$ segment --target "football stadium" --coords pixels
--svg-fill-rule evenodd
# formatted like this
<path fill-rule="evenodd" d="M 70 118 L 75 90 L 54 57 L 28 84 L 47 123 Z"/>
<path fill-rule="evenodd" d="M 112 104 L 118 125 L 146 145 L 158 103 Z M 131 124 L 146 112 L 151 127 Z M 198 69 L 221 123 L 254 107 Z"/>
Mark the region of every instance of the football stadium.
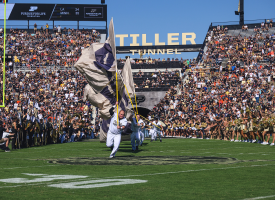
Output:
<path fill-rule="evenodd" d="M 147 1 L 107 0 L 79 1 L 63 0 L 46 2 L 31 0 L 24 2 L 16 0 L 0 0 L 0 167 L 2 171 L 0 177 L 1 199 L 212 199 L 235 199 L 242 200 L 275 199 L 274 180 L 275 176 L 272 171 L 275 166 L 275 34 L 274 16 L 275 1 L 260 2 L 255 0 L 209 1 Z"/>

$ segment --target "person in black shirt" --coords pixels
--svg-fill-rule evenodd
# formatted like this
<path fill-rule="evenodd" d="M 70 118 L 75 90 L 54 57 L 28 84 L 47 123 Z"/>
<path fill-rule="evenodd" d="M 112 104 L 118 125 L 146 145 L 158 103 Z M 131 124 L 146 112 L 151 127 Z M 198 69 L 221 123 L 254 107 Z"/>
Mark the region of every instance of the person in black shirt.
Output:
<path fill-rule="evenodd" d="M 61 137 L 61 143 L 67 142 L 68 140 L 68 134 L 67 134 L 69 129 L 67 125 L 66 126 L 65 122 L 62 122 L 62 129 L 63 133 Z"/>
<path fill-rule="evenodd" d="M 12 149 L 18 149 L 20 148 L 19 141 L 19 137 L 18 132 L 19 134 L 19 129 L 18 124 L 19 126 L 18 119 L 13 119 L 12 126 L 12 132 L 13 132 L 15 136 L 12 141 Z"/>
<path fill-rule="evenodd" d="M 26 126 L 27 128 L 27 121 L 25 113 L 22 120 L 22 127 L 21 125 L 22 129 L 22 134 L 23 132 L 22 136 L 23 134 L 22 143 L 22 148 L 26 148 L 28 147 L 27 138 L 27 131 Z"/>
<path fill-rule="evenodd" d="M 41 140 L 40 145 L 41 145 L 45 144 L 46 146 L 45 130 L 43 129 L 45 129 L 43 121 L 43 119 L 40 119 L 39 125 L 40 129 L 39 127 L 40 133 L 39 131 L 40 142 Z"/>
<path fill-rule="evenodd" d="M 50 118 L 48 118 L 48 120 L 46 124 L 46 128 L 45 135 L 46 133 L 45 138 L 45 146 L 46 144 L 46 143 L 51 144 L 53 144 L 53 139 L 51 133 L 53 129 L 52 119 Z"/>

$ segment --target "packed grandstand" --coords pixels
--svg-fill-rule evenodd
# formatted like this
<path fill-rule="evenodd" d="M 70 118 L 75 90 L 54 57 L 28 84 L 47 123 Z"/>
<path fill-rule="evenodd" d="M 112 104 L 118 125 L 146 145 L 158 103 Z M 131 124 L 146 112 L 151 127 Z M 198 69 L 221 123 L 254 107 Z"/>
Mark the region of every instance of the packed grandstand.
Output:
<path fill-rule="evenodd" d="M 273 139 L 271 145 L 274 145 L 275 136 L 274 95 L 275 67 L 274 57 L 275 43 L 275 29 L 270 22 L 267 26 L 260 24 L 255 28 L 245 26 L 232 30 L 222 26 L 210 27 L 205 39 L 203 50 L 197 59 L 180 60 L 141 59 L 132 60 L 132 68 L 138 69 L 133 74 L 136 91 L 166 91 L 165 97 L 148 113 L 146 124 L 156 116 L 164 123 L 164 130 L 162 134 L 166 137 L 177 137 L 239 141 L 267 144 L 272 133 Z M 52 143 L 74 142 L 84 139 L 98 137 L 101 119 L 97 116 L 97 108 L 83 101 L 84 89 L 87 82 L 83 76 L 72 67 L 81 55 L 81 50 L 100 40 L 100 34 L 95 30 L 75 30 L 71 29 L 47 33 L 44 29 L 29 33 L 23 30 L 13 29 L 7 35 L 6 52 L 13 56 L 13 60 L 6 63 L 6 77 L 5 108 L 0 108 L 0 119 L 5 127 L 17 135 L 12 141 L 12 148 L 19 148 Z M 0 55 L 3 51 L 3 29 L 0 30 Z M 0 80 L 2 89 L 3 81 L 3 68 L 1 68 Z M 147 138 L 149 127 L 144 127 Z M 152 69 L 152 72 L 144 72 L 144 69 Z M 0 95 L 0 105 L 4 98 Z M 1 56 L 0 62 L 2 66 L 3 61 Z M 124 63 L 121 59 L 119 65 Z"/>

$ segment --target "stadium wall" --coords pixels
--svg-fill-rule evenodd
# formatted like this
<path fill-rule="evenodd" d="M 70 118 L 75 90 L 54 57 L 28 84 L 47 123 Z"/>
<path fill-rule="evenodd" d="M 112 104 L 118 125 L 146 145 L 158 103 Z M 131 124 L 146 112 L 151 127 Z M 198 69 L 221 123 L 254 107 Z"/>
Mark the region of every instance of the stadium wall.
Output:
<path fill-rule="evenodd" d="M 138 106 L 144 107 L 150 109 L 148 110 L 152 110 L 154 106 L 160 102 L 160 100 L 164 98 L 166 93 L 166 91 L 151 91 L 149 92 L 136 92 L 137 99 L 138 103 Z"/>

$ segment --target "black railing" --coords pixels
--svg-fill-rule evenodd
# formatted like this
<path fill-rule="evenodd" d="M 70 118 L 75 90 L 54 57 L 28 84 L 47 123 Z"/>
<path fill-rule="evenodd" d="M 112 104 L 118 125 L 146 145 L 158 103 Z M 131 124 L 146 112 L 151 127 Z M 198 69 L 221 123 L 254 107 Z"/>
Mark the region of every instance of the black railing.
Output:
<path fill-rule="evenodd" d="M 221 26 L 226 27 L 230 30 L 237 29 L 241 29 L 242 27 L 243 26 L 239 24 L 239 21 L 228 21 L 226 22 L 212 22 L 210 26 L 211 27 L 216 27 L 218 26 L 223 27 Z M 275 19 L 275 18 L 270 18 L 270 19 L 264 19 L 248 20 L 244 20 L 244 25 L 245 23 L 248 27 L 249 28 L 254 28 L 255 26 L 259 28 L 262 22 L 266 23 L 270 23 L 270 20 L 272 19 L 274 23 Z"/>
<path fill-rule="evenodd" d="M 170 89 L 170 85 L 169 87 L 165 87 L 151 88 L 135 88 L 135 92 L 143 92 L 158 91 L 165 91 L 165 92 L 169 90 Z"/>
<path fill-rule="evenodd" d="M 137 64 L 131 64 L 132 69 L 154 69 L 177 68 L 182 68 L 183 64 L 179 61 L 156 61 L 155 64 L 148 63 L 147 65 L 147 63 Z M 118 68 L 121 69 L 123 68 L 124 64 L 125 63 L 118 63 Z"/>
<path fill-rule="evenodd" d="M 55 25 L 51 24 L 49 24 L 49 32 L 51 32 L 52 34 L 54 26 L 57 28 L 59 26 L 61 26 L 62 30 L 63 31 L 66 26 L 66 30 L 70 29 L 81 30 L 90 30 L 95 29 L 102 34 L 106 34 L 107 32 L 107 31 L 106 27 L 102 25 L 100 26 L 95 26 L 79 24 L 61 24 L 56 22 L 56 24 Z M 7 22 L 6 26 L 6 30 L 8 34 L 9 33 L 11 28 L 12 29 L 25 30 L 28 32 L 32 32 L 34 31 L 34 27 L 33 24 L 23 24 L 25 23 L 18 25 L 20 24 L 8 24 Z M 45 30 L 45 25 L 47 24 L 37 24 L 37 30 L 41 30 L 41 26 L 43 31 L 44 28 Z M 0 20 L 0 27 L 4 27 L 4 23 L 3 20 Z"/>

